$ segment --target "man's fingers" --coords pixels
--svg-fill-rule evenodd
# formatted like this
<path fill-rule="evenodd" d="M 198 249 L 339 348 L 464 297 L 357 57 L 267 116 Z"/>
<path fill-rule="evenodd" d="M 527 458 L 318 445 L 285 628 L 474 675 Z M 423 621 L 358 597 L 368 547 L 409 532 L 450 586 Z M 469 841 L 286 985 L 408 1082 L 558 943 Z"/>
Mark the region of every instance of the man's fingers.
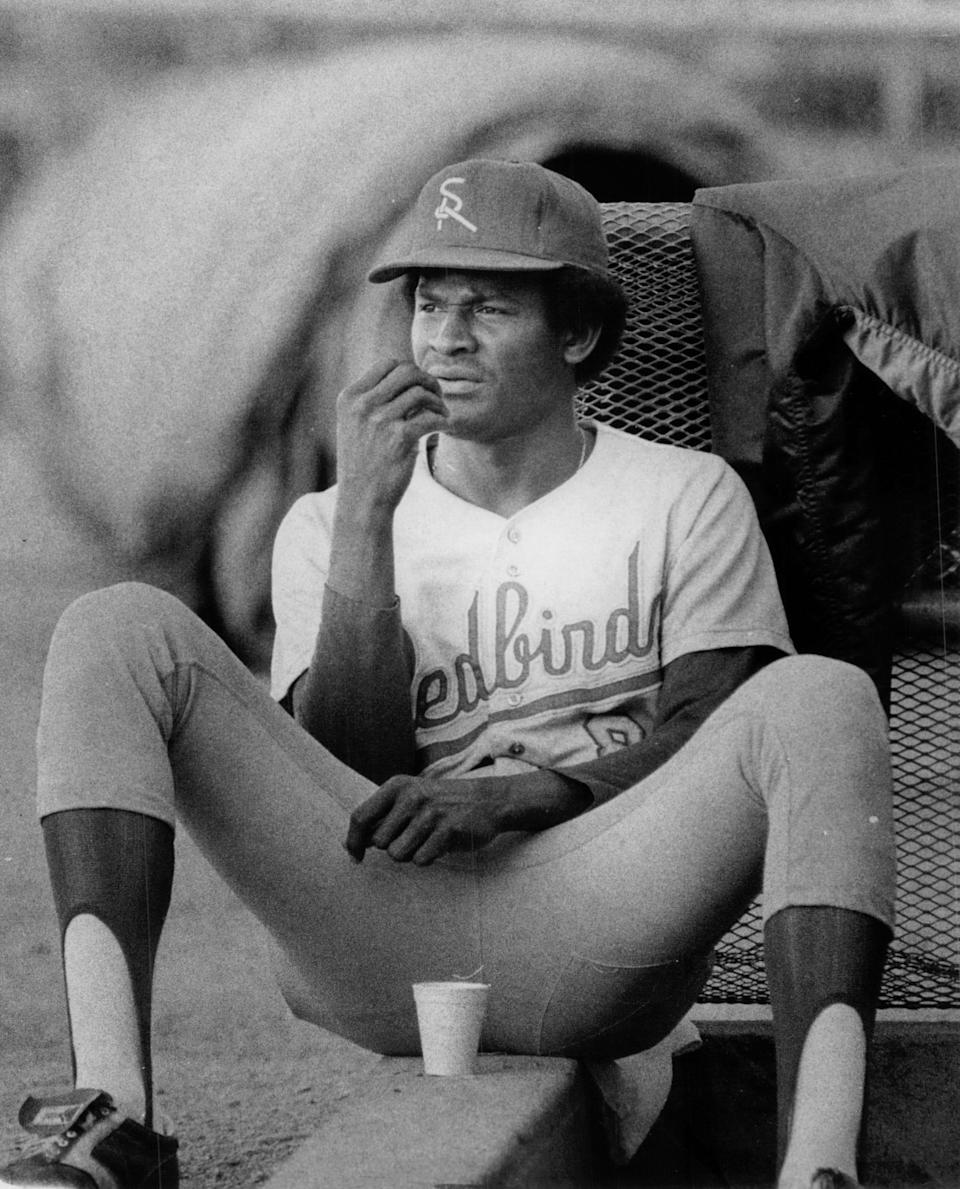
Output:
<path fill-rule="evenodd" d="M 407 388 L 416 387 L 427 390 L 439 397 L 442 390 L 440 381 L 421 369 L 414 363 L 408 361 L 397 364 L 387 376 L 380 382 L 379 387 L 395 396 L 401 393 Z"/>
<path fill-rule="evenodd" d="M 400 362 L 393 365 L 381 379 L 365 390 L 382 402 L 392 401 L 409 388 L 421 388 L 439 396 L 441 389 L 440 382 L 411 362 Z"/>
<path fill-rule="evenodd" d="M 408 822 L 404 829 L 384 847 L 391 858 L 399 862 L 409 861 L 427 841 L 433 832 L 435 823 L 434 819 L 421 815 Z"/>
<path fill-rule="evenodd" d="M 445 419 L 448 415 L 446 404 L 438 394 L 421 386 L 417 385 L 402 391 L 390 404 L 388 408 L 404 419 L 409 421 L 422 414 L 427 413 L 434 417 L 438 416 Z"/>
<path fill-rule="evenodd" d="M 349 854 L 357 861 L 362 861 L 366 849 L 371 843 L 371 837 L 383 817 L 388 814 L 395 800 L 395 793 L 389 785 L 383 785 L 351 813 L 347 836 L 344 845 Z"/>
<path fill-rule="evenodd" d="M 426 866 L 449 851 L 484 845 L 497 831 L 483 815 L 477 816 L 476 807 L 463 802 L 462 789 L 443 788 L 445 781 L 431 781 L 409 776 L 394 776 L 352 813 L 345 847 L 358 862 L 369 847 L 385 850 L 393 860 Z M 459 786 L 465 782 L 451 782 Z"/>
<path fill-rule="evenodd" d="M 399 841 L 407 830 L 418 831 L 425 825 L 429 828 L 433 815 L 429 809 L 416 804 L 405 803 L 404 798 L 397 798 L 388 813 L 379 822 L 370 837 L 370 844 L 380 849 L 391 850 L 394 843 Z"/>
<path fill-rule="evenodd" d="M 410 857 L 415 866 L 427 866 L 451 849 L 450 839 L 448 833 L 442 830 L 434 830 L 417 850 Z"/>
<path fill-rule="evenodd" d="M 439 397 L 441 390 L 440 382 L 411 362 L 388 359 L 373 366 L 358 379 L 343 389 L 341 396 L 346 399 L 366 397 L 373 403 L 388 403 L 410 387 L 419 387 Z"/>

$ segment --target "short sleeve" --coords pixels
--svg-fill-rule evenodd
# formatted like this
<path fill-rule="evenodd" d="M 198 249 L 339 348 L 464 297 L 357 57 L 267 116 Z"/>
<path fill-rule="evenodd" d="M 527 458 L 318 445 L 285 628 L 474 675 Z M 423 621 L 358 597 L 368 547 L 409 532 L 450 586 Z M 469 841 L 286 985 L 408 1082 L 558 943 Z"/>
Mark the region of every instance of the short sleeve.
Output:
<path fill-rule="evenodd" d="M 785 653 L 794 652 L 770 554 L 747 488 L 733 469 L 715 456 L 710 456 L 712 465 L 700 474 L 705 476 L 695 487 L 687 491 L 676 509 L 671 528 L 671 552 L 668 559 L 661 620 L 661 657 L 665 665 L 684 653 L 730 647 L 771 646 Z"/>
<path fill-rule="evenodd" d="M 282 519 L 273 547 L 271 587 L 275 632 L 271 664 L 271 694 L 279 702 L 299 676 L 310 667 L 321 619 L 323 595 L 328 569 L 330 541 L 330 521 L 325 501 L 316 494 L 300 497 Z"/>

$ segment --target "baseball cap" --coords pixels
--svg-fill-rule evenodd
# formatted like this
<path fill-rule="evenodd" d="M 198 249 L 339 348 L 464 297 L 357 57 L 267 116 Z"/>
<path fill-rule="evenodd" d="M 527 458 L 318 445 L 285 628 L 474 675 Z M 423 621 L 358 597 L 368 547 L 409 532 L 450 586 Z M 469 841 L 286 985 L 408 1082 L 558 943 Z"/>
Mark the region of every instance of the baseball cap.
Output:
<path fill-rule="evenodd" d="M 369 273 L 370 282 L 388 282 L 413 269 L 446 268 L 460 270 L 547 271 L 572 266 L 603 276 L 608 276 L 608 252 L 599 205 L 590 193 L 574 181 L 536 163 L 489 159 L 471 159 L 441 169 L 423 186 L 409 221 L 407 243 L 394 259 L 382 262 Z"/>

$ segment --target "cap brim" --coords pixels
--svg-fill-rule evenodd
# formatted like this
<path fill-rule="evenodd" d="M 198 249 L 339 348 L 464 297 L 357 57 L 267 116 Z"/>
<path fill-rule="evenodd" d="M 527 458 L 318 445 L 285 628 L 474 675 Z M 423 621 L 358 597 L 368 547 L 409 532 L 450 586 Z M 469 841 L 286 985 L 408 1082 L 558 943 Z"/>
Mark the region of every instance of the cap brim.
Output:
<path fill-rule="evenodd" d="M 391 281 L 409 272 L 427 269 L 445 269 L 469 271 L 555 271 L 567 266 L 580 267 L 564 261 L 550 260 L 492 249 L 466 249 L 461 247 L 416 254 L 415 258 L 385 263 L 374 268 L 368 275 L 368 280 L 374 283 Z"/>

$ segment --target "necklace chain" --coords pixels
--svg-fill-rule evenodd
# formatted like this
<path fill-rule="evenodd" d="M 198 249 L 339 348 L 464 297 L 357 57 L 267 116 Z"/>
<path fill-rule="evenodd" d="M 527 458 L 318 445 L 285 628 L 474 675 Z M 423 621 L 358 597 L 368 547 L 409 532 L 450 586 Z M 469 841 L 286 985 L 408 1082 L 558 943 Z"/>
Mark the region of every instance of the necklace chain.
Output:
<path fill-rule="evenodd" d="M 578 431 L 581 437 L 582 442 L 580 455 L 578 463 L 574 473 L 577 473 L 583 466 L 586 460 L 589 438 L 587 431 L 582 426 L 578 425 Z"/>
<path fill-rule="evenodd" d="M 579 424 L 577 428 L 581 439 L 581 449 L 577 465 L 573 473 L 577 473 L 582 469 L 587 457 L 589 441 L 589 433 Z M 435 463 L 434 456 L 436 445 L 435 441 L 428 444 L 426 453 L 428 470 L 431 476 L 435 478 Z M 455 469 L 446 464 L 447 469 L 452 473 L 456 473 Z"/>

